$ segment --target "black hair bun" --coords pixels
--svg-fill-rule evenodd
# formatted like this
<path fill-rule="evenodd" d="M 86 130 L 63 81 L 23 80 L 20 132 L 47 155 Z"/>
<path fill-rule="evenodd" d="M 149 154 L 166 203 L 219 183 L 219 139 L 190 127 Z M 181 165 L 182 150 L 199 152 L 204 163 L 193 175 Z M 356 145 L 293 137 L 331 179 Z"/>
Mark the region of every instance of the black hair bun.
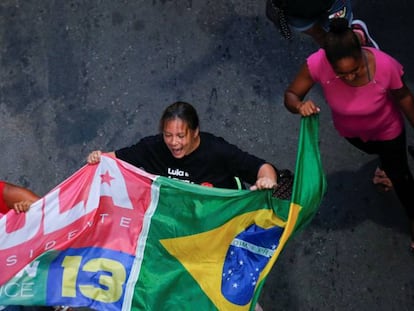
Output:
<path fill-rule="evenodd" d="M 330 32 L 335 33 L 342 33 L 348 29 L 349 29 L 348 20 L 345 18 L 332 18 L 330 22 Z"/>

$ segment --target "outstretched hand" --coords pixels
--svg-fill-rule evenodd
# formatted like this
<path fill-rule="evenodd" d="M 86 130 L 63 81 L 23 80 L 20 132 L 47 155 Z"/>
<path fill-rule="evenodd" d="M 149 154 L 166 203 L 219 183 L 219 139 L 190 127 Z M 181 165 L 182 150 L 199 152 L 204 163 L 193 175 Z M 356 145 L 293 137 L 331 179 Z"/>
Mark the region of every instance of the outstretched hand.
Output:
<path fill-rule="evenodd" d="M 30 208 L 30 207 L 33 202 L 34 201 L 26 200 L 25 201 L 21 201 L 13 204 L 13 211 L 14 209 L 16 213 L 27 212 Z"/>
<path fill-rule="evenodd" d="M 277 184 L 274 179 L 267 177 L 260 177 L 262 178 L 258 178 L 255 184 L 250 187 L 250 190 L 256 190 L 271 189 L 275 188 L 277 185 Z"/>
<path fill-rule="evenodd" d="M 100 162 L 102 153 L 100 150 L 94 150 L 96 151 L 92 151 L 87 157 L 87 163 L 90 164 L 96 164 Z"/>
<path fill-rule="evenodd" d="M 316 106 L 314 102 L 310 100 L 307 100 L 297 107 L 297 110 L 300 115 L 305 117 L 320 113 L 320 108 L 317 106 Z"/>

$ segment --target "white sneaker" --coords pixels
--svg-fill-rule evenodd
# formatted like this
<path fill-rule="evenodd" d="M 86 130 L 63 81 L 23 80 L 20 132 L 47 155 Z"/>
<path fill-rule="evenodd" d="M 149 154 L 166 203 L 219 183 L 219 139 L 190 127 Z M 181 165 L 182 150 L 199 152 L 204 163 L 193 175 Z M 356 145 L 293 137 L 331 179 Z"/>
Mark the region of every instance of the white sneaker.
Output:
<path fill-rule="evenodd" d="M 379 50 L 380 49 L 379 46 L 370 35 L 366 24 L 361 20 L 357 19 L 356 19 L 351 22 L 351 28 L 353 29 L 362 31 L 365 37 L 365 45 L 374 47 L 375 48 Z"/>
<path fill-rule="evenodd" d="M 255 311 L 263 311 L 263 309 L 258 302 L 255 307 Z"/>

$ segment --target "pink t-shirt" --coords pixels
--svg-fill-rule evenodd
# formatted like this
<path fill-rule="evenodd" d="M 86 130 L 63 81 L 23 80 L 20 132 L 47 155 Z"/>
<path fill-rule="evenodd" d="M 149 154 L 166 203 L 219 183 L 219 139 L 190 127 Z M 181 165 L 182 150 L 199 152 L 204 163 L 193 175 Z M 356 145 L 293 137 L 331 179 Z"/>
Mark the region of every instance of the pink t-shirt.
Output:
<path fill-rule="evenodd" d="M 337 77 L 325 55 L 325 51 L 321 49 L 309 56 L 307 60 L 309 71 L 314 81 L 321 85 L 327 102 L 331 109 L 334 125 L 340 135 L 350 138 L 358 137 L 365 141 L 370 140 L 387 140 L 395 138 L 402 132 L 404 124 L 402 113 L 397 105 L 392 100 L 388 90 L 400 89 L 403 85 L 402 80 L 403 70 L 402 65 L 390 56 L 379 50 L 373 48 L 363 47 L 373 53 L 376 64 L 376 69 L 371 81 L 367 84 L 362 86 L 350 86 Z"/>

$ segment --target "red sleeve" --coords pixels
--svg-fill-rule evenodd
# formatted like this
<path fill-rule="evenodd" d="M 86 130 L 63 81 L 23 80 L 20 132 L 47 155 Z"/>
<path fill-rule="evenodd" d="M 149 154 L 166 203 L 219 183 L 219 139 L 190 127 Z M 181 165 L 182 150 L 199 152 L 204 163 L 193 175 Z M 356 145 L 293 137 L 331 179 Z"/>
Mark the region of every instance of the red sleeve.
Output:
<path fill-rule="evenodd" d="M 0 182 L 0 215 L 2 214 L 6 214 L 9 210 L 9 209 L 4 200 L 3 194 L 4 190 L 5 182 L 1 181 Z"/>

